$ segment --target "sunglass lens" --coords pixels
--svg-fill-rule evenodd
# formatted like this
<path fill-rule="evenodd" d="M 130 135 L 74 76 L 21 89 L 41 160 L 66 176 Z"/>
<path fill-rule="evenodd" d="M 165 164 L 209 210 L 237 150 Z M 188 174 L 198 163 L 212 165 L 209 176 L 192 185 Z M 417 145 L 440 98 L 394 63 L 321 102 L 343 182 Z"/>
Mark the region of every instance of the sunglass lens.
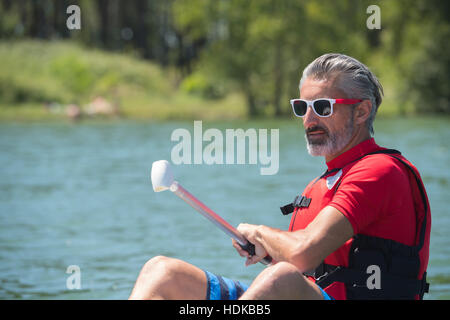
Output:
<path fill-rule="evenodd" d="M 318 115 L 319 114 L 321 116 L 329 116 L 331 113 L 331 105 L 329 101 L 327 100 L 318 100 L 314 102 L 314 108 Z"/>
<path fill-rule="evenodd" d="M 295 100 L 293 103 L 293 105 L 294 113 L 298 116 L 302 117 L 303 116 L 306 114 L 307 107 L 307 103 L 303 101 L 299 100 Z"/>

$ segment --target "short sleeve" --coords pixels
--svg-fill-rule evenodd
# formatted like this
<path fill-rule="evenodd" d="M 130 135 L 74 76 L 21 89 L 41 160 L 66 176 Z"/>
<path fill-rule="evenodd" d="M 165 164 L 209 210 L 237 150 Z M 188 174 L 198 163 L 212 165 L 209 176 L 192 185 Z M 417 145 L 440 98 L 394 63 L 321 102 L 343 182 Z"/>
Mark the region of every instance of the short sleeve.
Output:
<path fill-rule="evenodd" d="M 408 190 L 409 182 L 408 178 L 403 169 L 392 158 L 385 155 L 378 155 L 365 158 L 357 163 L 344 175 L 336 192 L 329 205 L 340 211 L 349 221 L 352 225 L 354 234 L 360 233 L 369 225 L 381 219 L 389 212 L 389 208 L 396 205 L 397 195 Z"/>

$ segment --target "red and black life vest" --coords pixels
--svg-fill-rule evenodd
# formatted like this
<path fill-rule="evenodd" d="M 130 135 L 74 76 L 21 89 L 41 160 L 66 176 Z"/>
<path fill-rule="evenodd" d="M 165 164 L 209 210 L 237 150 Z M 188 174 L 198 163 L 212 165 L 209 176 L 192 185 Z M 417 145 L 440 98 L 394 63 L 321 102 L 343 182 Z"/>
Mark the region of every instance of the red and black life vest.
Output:
<path fill-rule="evenodd" d="M 326 172 L 309 185 L 313 186 L 318 180 L 336 172 L 341 175 L 336 178 L 334 188 L 322 195 L 327 199 L 314 199 L 303 196 L 297 196 L 293 203 L 280 208 L 283 214 L 290 214 L 298 208 L 313 206 L 314 200 L 323 204 L 329 202 L 338 188 L 342 178 L 348 170 L 346 167 L 367 156 L 375 154 L 385 154 L 397 160 L 407 168 L 410 183 L 413 193 L 414 205 L 416 216 L 416 238 L 415 245 L 409 246 L 396 241 L 362 234 L 353 235 L 350 249 L 348 255 L 347 266 L 327 264 L 323 262 L 312 272 L 304 274 L 308 276 L 313 277 L 316 283 L 325 290 L 336 281 L 344 284 L 347 299 L 422 299 L 424 294 L 429 291 L 429 285 L 426 281 L 426 269 L 428 262 L 428 254 L 431 220 L 430 210 L 428 200 L 424 186 L 417 169 L 396 150 L 390 149 L 384 149 L 369 153 L 347 164 L 342 168 L 338 168 Z M 370 288 L 367 284 L 369 266 L 379 266 L 381 284 L 380 288 Z M 296 225 L 295 216 L 291 220 L 290 231 L 306 227 Z"/>

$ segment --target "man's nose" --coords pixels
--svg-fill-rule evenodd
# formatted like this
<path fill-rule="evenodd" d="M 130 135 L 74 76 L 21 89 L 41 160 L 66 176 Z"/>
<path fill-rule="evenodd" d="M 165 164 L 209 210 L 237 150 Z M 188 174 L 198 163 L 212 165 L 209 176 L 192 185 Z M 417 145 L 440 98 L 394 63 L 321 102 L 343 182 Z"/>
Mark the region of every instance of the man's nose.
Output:
<path fill-rule="evenodd" d="M 305 116 L 303 118 L 303 122 L 304 128 L 307 128 L 318 123 L 318 117 L 310 105 L 308 105 Z"/>

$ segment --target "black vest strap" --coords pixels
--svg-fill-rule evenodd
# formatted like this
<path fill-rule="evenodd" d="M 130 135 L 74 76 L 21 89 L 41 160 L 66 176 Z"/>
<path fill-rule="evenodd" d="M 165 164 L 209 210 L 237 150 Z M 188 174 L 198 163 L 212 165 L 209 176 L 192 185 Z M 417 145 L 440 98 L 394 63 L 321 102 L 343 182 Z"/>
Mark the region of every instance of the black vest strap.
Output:
<path fill-rule="evenodd" d="M 280 209 L 283 215 L 287 215 L 291 214 L 294 210 L 295 209 L 293 205 L 293 203 L 289 203 L 291 204 L 288 204 L 284 206 L 280 207 Z"/>
<path fill-rule="evenodd" d="M 359 293 L 363 292 L 364 295 L 359 295 L 353 298 L 362 299 L 368 298 L 383 299 L 413 299 L 418 294 L 421 300 L 424 294 L 429 292 L 429 284 L 426 280 L 426 271 L 421 280 L 402 277 L 386 272 L 382 272 L 380 276 L 382 290 L 376 289 L 368 289 L 367 281 L 370 275 L 360 270 L 334 266 L 322 263 L 316 270 L 322 270 L 323 273 L 314 272 L 314 275 L 310 274 L 305 275 L 314 277 L 316 284 L 323 288 L 325 288 L 335 282 L 345 283 L 346 287 L 351 290 L 363 289 L 363 291 L 359 290 Z"/>

